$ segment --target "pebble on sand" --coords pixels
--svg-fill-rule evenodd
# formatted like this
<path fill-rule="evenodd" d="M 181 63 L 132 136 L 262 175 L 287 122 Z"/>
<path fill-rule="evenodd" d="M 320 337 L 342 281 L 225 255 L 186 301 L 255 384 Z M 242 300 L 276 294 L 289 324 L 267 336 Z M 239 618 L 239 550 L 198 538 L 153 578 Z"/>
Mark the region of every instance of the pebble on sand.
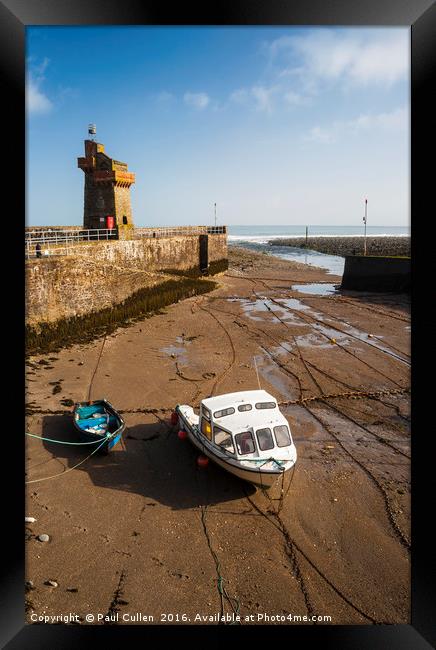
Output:
<path fill-rule="evenodd" d="M 56 588 L 58 587 L 58 583 L 54 580 L 46 580 L 44 584 L 48 586 L 50 586 Z"/>
<path fill-rule="evenodd" d="M 38 537 L 39 541 L 44 542 L 48 542 L 50 539 L 49 535 L 45 534 L 40 534 Z"/>
<path fill-rule="evenodd" d="M 37 521 L 36 518 L 32 517 L 25 517 L 25 523 L 35 523 Z"/>

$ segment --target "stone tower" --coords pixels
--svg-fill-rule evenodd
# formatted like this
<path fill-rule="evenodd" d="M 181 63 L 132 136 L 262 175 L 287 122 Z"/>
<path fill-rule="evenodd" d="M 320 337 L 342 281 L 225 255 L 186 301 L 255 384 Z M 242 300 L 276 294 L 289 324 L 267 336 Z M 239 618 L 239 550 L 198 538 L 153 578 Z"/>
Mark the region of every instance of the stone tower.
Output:
<path fill-rule="evenodd" d="M 84 229 L 99 229 L 108 227 L 107 217 L 113 217 L 113 227 L 117 227 L 120 238 L 128 238 L 133 231 L 133 223 L 130 198 L 130 187 L 135 181 L 135 174 L 129 171 L 126 163 L 120 162 L 111 158 L 104 153 L 104 146 L 92 140 L 85 140 L 85 157 L 78 157 L 78 166 L 85 174 L 84 205 L 84 218 L 83 223 Z"/>

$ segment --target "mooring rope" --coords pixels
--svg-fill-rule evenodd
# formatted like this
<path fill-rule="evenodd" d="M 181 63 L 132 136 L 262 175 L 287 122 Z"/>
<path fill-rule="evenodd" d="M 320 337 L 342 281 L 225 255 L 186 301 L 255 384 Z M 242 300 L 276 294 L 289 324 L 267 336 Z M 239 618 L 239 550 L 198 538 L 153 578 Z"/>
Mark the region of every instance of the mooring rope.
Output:
<path fill-rule="evenodd" d="M 220 597 L 221 613 L 221 617 L 223 617 L 225 613 L 224 608 L 224 598 L 226 599 L 232 611 L 235 618 L 230 624 L 231 625 L 240 624 L 237 617 L 239 616 L 240 610 L 240 602 L 237 597 L 229 595 L 224 585 L 225 579 L 221 573 L 221 565 L 219 559 L 212 546 L 206 523 L 206 514 L 208 509 L 208 505 L 204 506 L 201 506 L 201 519 L 204 532 L 210 552 L 215 564 L 217 576 L 217 587 Z"/>
<path fill-rule="evenodd" d="M 28 481 L 25 481 L 25 484 L 29 484 L 43 481 L 52 479 L 57 477 L 62 476 L 69 472 L 73 470 L 82 464 L 87 460 L 100 449 L 101 446 L 106 443 L 106 438 L 97 448 L 93 450 L 91 454 L 90 454 L 84 459 L 72 467 L 58 474 L 47 477 L 32 480 Z"/>
<path fill-rule="evenodd" d="M 45 441 L 46 441 L 59 444 L 72 445 L 85 445 L 96 444 L 100 442 L 101 442 L 101 440 L 97 440 L 88 442 L 76 442 L 60 441 L 39 436 L 32 434 L 28 432 L 25 432 L 25 435 Z M 107 434 L 105 437 L 104 441 L 113 434 Z"/>

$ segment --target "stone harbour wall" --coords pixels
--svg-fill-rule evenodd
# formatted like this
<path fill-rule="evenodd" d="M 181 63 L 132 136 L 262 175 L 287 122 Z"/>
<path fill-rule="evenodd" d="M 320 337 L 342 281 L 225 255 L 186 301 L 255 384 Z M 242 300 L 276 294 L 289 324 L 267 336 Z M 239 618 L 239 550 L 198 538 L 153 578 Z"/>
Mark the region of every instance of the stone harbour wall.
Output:
<path fill-rule="evenodd" d="M 165 282 L 170 276 L 161 271 L 182 273 L 199 269 L 199 236 L 184 236 L 167 238 L 87 242 L 75 244 L 72 248 L 74 254 L 44 256 L 40 259 L 30 259 L 26 261 L 26 323 L 31 326 L 44 322 L 53 322 L 75 316 L 80 316 L 116 305 L 140 289 Z M 214 235 L 209 237 L 209 262 L 211 266 L 227 259 L 227 235 Z"/>
<path fill-rule="evenodd" d="M 341 287 L 343 289 L 360 291 L 408 293 L 411 289 L 411 262 L 409 258 L 403 257 L 359 256 L 346 256 L 344 270 Z"/>
<path fill-rule="evenodd" d="M 162 275 L 131 269 L 121 269 L 109 263 L 97 262 L 88 257 L 64 256 L 45 260 L 30 260 L 26 265 L 26 324 L 34 326 L 42 322 L 53 322 L 74 316 L 81 316 L 94 311 L 99 311 L 119 303 L 139 289 L 156 285 L 163 280 Z"/>
<path fill-rule="evenodd" d="M 333 237 L 321 236 L 317 237 L 309 236 L 307 242 L 307 248 L 313 250 L 324 253 L 343 256 L 350 255 L 359 255 L 363 254 L 364 246 L 364 240 L 363 236 L 358 237 L 354 236 Z M 410 256 L 410 237 L 405 236 L 401 237 L 397 236 L 367 236 L 367 255 L 394 256 Z M 306 248 L 306 237 L 297 237 L 299 238 L 279 239 L 272 240 L 268 243 L 273 246 L 287 246 L 301 248 Z"/>
<path fill-rule="evenodd" d="M 188 271 L 199 267 L 200 255 L 199 235 L 184 235 L 169 237 L 144 237 L 136 239 L 113 241 L 104 241 L 81 242 L 74 244 L 74 256 L 89 257 L 96 261 L 112 264 L 124 269 L 128 268 L 152 272 L 166 270 Z M 208 239 L 208 251 L 209 263 L 227 260 L 228 255 L 227 244 L 227 235 L 210 235 Z"/>

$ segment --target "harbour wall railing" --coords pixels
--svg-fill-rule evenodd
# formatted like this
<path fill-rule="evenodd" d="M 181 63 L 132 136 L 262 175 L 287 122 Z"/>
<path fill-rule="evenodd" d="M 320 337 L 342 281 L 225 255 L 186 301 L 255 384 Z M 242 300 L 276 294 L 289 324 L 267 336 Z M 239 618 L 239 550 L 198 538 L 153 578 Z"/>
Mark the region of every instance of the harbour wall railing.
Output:
<path fill-rule="evenodd" d="M 176 226 L 172 227 L 153 227 L 135 228 L 134 233 L 136 237 L 150 237 L 154 238 L 159 237 L 163 237 L 182 236 L 206 234 L 210 235 L 217 234 L 226 234 L 227 230 L 227 226 Z"/>
<path fill-rule="evenodd" d="M 66 255 L 77 252 L 76 244 L 82 245 L 87 242 L 118 240 L 118 229 L 84 229 L 75 226 L 67 228 L 58 227 L 48 228 L 37 227 L 25 229 L 25 255 L 26 259 L 38 257 Z M 157 227 L 135 228 L 132 232 L 132 239 L 178 237 L 182 236 L 217 235 L 227 234 L 227 226 L 176 226 L 174 227 Z M 36 249 L 39 244 L 39 250 Z"/>

